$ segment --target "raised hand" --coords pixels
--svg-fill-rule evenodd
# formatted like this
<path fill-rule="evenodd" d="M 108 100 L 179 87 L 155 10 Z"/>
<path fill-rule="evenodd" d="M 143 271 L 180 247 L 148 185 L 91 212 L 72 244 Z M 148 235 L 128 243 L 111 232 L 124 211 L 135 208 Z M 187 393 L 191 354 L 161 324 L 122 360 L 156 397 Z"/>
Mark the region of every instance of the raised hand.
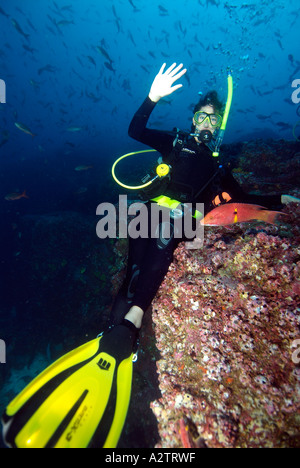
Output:
<path fill-rule="evenodd" d="M 158 102 L 162 98 L 173 93 L 176 90 L 182 87 L 182 84 L 172 86 L 174 82 L 180 78 L 186 73 L 187 69 L 182 69 L 183 64 L 178 65 L 174 62 L 165 72 L 166 63 L 164 63 L 161 68 L 159 72 L 155 78 L 153 82 L 150 90 L 149 97 L 153 102 Z"/>

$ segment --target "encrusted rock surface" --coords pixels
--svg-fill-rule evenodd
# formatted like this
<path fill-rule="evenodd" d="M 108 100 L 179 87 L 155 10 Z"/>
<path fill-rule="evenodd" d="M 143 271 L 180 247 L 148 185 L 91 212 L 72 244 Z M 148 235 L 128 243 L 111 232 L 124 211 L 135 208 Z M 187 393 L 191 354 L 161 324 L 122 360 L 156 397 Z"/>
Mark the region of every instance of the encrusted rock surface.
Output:
<path fill-rule="evenodd" d="M 206 229 L 203 249 L 197 250 L 187 250 L 183 242 L 177 249 L 174 260 L 153 304 L 153 316 L 157 346 L 162 356 L 157 365 L 159 384 L 162 396 L 150 405 L 158 421 L 160 440 L 156 447 L 178 448 L 183 447 L 300 447 L 300 369 L 299 365 L 300 331 L 300 243 L 300 205 L 291 204 L 283 210 L 289 214 L 276 227 L 261 223 L 237 225 L 230 227 Z"/>

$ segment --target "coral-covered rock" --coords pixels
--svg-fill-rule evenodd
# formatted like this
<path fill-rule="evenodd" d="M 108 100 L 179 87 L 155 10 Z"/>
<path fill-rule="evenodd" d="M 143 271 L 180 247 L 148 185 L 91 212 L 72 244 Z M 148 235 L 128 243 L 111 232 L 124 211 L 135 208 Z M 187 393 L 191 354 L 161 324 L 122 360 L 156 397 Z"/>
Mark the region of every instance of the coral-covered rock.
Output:
<path fill-rule="evenodd" d="M 290 215 L 280 225 L 246 224 L 226 228 L 206 229 L 203 249 L 197 251 L 187 250 L 183 242 L 177 249 L 174 260 L 153 304 L 156 339 L 161 358 L 157 365 L 161 393 L 162 397 L 152 403 L 152 409 L 158 421 L 161 440 L 157 447 L 292 447 L 300 445 L 299 423 L 300 369 L 292 354 L 294 341 L 300 338 L 299 324 L 300 320 L 300 245 L 300 205 L 292 204 L 283 210 Z"/>

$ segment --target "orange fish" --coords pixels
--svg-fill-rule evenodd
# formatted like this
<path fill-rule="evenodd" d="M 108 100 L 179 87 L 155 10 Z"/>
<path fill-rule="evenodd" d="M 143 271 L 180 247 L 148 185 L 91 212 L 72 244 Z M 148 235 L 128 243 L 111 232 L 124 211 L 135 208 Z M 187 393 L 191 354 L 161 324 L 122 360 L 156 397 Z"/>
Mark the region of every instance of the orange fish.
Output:
<path fill-rule="evenodd" d="M 5 200 L 10 201 L 14 201 L 18 200 L 22 198 L 30 198 L 26 195 L 26 191 L 25 189 L 23 193 L 16 193 L 14 192 L 9 194 L 5 196 Z"/>
<path fill-rule="evenodd" d="M 184 418 L 181 418 L 179 421 L 179 433 L 183 447 L 184 448 L 192 448 L 192 445 L 189 433 L 189 429 L 187 424 L 185 422 Z"/>
<path fill-rule="evenodd" d="M 206 215 L 200 222 L 202 225 L 211 226 L 223 226 L 237 223 L 242 222 L 248 222 L 252 220 L 264 221 L 265 223 L 275 224 L 275 220 L 277 215 L 287 215 L 278 211 L 271 211 L 261 206 L 252 204 L 238 203 L 227 203 L 215 208 Z"/>

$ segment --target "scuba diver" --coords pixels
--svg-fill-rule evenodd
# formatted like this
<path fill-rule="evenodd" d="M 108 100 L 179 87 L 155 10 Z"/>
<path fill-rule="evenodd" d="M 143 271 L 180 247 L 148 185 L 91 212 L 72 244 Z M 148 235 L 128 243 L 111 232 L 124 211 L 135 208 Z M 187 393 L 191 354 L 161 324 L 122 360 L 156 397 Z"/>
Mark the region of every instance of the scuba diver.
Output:
<path fill-rule="evenodd" d="M 181 65 L 174 63 L 168 69 L 164 63 L 155 78 L 149 94 L 134 116 L 129 127 L 129 136 L 157 150 L 163 156 L 165 174 L 145 205 L 149 208 L 156 207 L 169 213 L 168 218 L 160 217 L 152 235 L 151 218 L 149 214 L 148 236 L 135 238 L 129 235 L 129 251 L 126 277 L 111 311 L 111 325 L 95 339 L 70 352 L 54 363 L 23 390 L 7 407 L 2 419 L 4 440 L 8 446 L 16 448 L 113 448 L 117 446 L 127 414 L 131 394 L 132 366 L 144 314 L 150 306 L 173 260 L 173 253 L 180 242 L 186 240 L 185 235 L 178 235 L 178 220 L 185 218 L 185 210 L 177 208 L 190 204 L 192 221 L 196 226 L 204 215 L 216 207 L 236 202 L 262 205 L 270 209 L 279 208 L 288 203 L 300 201 L 289 195 L 262 196 L 246 194 L 235 180 L 228 167 L 221 167 L 219 160 L 219 150 L 226 124 L 231 102 L 232 81 L 228 75 L 229 91 L 225 109 L 213 90 L 201 98 L 194 109 L 191 132 L 167 132 L 147 128 L 148 119 L 159 101 L 183 86 L 175 83 L 188 71 Z M 198 211 L 199 204 L 204 207 L 204 214 Z"/>
<path fill-rule="evenodd" d="M 208 92 L 205 96 L 201 97 L 194 109 L 191 133 L 176 132 L 178 134 L 147 128 L 148 119 L 160 100 L 183 86 L 173 84 L 188 71 L 181 65 L 174 63 L 165 71 L 165 62 L 154 80 L 149 94 L 134 116 L 129 127 L 129 136 L 157 150 L 163 157 L 163 161 L 171 166 L 171 177 L 164 181 L 162 191 L 148 202 L 148 206 L 154 203 L 171 210 L 174 205 L 189 203 L 195 206 L 197 202 L 204 204 L 204 214 L 223 203 L 236 202 L 261 205 L 270 209 L 280 209 L 284 204 L 300 200 L 288 195 L 273 195 L 267 196 L 251 195 L 244 192 L 232 175 L 229 167 L 222 168 L 219 162 L 219 153 L 216 149 L 219 131 L 224 117 L 224 107 L 215 91 Z M 176 227 L 171 215 L 168 236 L 164 237 L 165 226 L 161 222 L 158 238 L 129 238 L 129 248 L 127 274 L 111 312 L 112 323 L 119 324 L 123 318 L 133 323 L 137 329 L 141 328 L 143 315 L 150 306 L 166 274 L 173 259 L 173 253 L 179 243 L 185 240 L 177 237 L 175 231 Z M 197 221 L 197 213 L 194 213 L 195 224 Z"/>

